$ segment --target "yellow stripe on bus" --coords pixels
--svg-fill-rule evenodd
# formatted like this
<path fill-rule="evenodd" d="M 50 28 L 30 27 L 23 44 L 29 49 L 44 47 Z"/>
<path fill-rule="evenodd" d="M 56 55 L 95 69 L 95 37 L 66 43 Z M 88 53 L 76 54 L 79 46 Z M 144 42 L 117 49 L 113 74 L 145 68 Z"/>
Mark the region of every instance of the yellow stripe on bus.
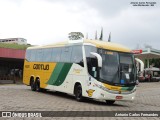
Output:
<path fill-rule="evenodd" d="M 103 84 L 107 89 L 117 91 L 121 91 L 121 88 L 123 87 L 115 86 L 114 86 L 106 84 L 103 83 Z"/>

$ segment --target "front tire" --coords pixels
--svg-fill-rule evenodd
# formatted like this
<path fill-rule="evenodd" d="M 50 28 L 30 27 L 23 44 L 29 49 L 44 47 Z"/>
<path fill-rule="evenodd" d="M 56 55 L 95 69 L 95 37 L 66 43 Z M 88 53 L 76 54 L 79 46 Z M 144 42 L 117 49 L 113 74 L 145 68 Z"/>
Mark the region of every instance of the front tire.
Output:
<path fill-rule="evenodd" d="M 77 101 L 81 102 L 83 99 L 82 92 L 82 88 L 80 84 L 76 86 L 75 89 L 75 97 Z"/>
<path fill-rule="evenodd" d="M 106 104 L 109 105 L 113 105 L 115 101 L 113 100 L 106 100 Z"/>

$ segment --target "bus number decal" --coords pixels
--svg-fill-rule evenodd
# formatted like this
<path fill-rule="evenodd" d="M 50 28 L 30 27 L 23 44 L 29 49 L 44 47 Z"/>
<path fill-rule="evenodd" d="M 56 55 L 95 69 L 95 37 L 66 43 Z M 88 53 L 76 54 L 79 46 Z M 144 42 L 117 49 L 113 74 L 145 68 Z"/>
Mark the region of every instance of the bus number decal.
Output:
<path fill-rule="evenodd" d="M 30 68 L 30 65 L 25 65 L 25 68 Z"/>

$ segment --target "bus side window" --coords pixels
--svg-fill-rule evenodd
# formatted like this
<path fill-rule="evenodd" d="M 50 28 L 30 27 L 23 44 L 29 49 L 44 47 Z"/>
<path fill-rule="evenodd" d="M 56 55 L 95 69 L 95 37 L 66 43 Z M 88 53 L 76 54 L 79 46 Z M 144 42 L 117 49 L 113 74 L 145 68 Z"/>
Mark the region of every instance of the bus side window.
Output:
<path fill-rule="evenodd" d="M 98 64 L 97 59 L 98 58 L 87 57 L 86 60 L 87 58 L 87 62 L 88 70 L 89 74 L 95 78 L 99 77 L 98 76 L 97 70 L 98 66 L 97 62 Z"/>
<path fill-rule="evenodd" d="M 31 50 L 26 50 L 26 60 L 29 61 L 30 61 L 31 55 Z"/>
<path fill-rule="evenodd" d="M 61 52 L 61 48 L 53 48 L 52 50 L 52 54 L 51 61 L 54 62 L 60 62 Z"/>
<path fill-rule="evenodd" d="M 82 47 L 83 46 L 73 46 L 72 51 L 71 62 L 76 63 L 82 66 L 83 67 L 84 67 L 83 60 Z"/>
<path fill-rule="evenodd" d="M 86 57 L 88 70 L 88 73 L 95 78 L 99 77 L 98 76 L 97 69 L 98 71 L 98 65 L 97 62 L 98 64 L 97 58 L 94 58 L 96 57 L 92 55 L 91 52 L 97 52 L 97 51 L 96 47 L 92 46 L 90 46 L 86 45 L 85 48 Z"/>
<path fill-rule="evenodd" d="M 36 49 L 32 49 L 34 50 L 31 50 L 31 54 L 30 61 L 33 62 L 34 61 L 35 63 L 36 59 L 36 54 L 37 50 Z"/>
<path fill-rule="evenodd" d="M 51 60 L 51 56 L 52 52 L 51 54 L 52 50 L 51 48 L 46 48 L 48 49 L 44 49 L 43 52 L 43 62 L 50 62 Z"/>
<path fill-rule="evenodd" d="M 68 46 L 67 47 L 63 47 L 62 50 L 61 54 L 61 58 L 60 62 L 70 62 L 71 57 L 72 47 Z"/>
<path fill-rule="evenodd" d="M 39 62 L 43 61 L 43 51 L 44 50 L 41 49 L 37 50 L 36 57 L 36 61 Z"/>

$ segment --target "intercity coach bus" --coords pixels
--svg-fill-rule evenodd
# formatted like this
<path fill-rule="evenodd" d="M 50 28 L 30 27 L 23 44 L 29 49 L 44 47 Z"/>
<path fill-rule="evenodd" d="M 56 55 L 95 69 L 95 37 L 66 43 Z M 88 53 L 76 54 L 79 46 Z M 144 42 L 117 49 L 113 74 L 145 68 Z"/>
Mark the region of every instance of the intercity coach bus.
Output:
<path fill-rule="evenodd" d="M 81 101 L 85 98 L 91 98 L 101 100 L 105 100 L 107 104 L 112 104 L 118 100 L 134 100 L 135 96 L 136 88 L 136 69 L 134 56 L 131 51 L 131 50 L 121 45 L 114 43 L 96 40 L 92 40 L 86 39 L 79 42 L 79 40 L 72 42 L 60 42 L 60 43 L 41 46 L 34 47 L 30 47 L 26 50 L 26 54 L 24 66 L 23 83 L 30 86 L 32 91 L 40 91 L 46 89 L 62 92 L 74 95 L 77 101 Z"/>

